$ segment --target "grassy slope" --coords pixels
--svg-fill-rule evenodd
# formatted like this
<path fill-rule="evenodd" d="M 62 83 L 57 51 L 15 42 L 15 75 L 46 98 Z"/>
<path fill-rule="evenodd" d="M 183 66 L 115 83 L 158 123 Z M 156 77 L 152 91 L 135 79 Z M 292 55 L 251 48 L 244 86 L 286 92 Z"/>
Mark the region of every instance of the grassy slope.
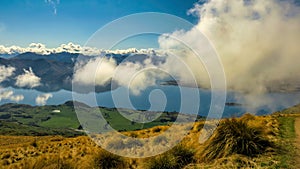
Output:
<path fill-rule="evenodd" d="M 277 144 L 282 146 L 284 146 L 274 152 L 267 152 L 255 157 L 249 157 L 242 155 L 232 155 L 207 162 L 203 162 L 201 154 L 205 148 L 201 145 L 198 142 L 200 132 L 199 127 L 203 126 L 203 122 L 197 122 L 187 136 L 181 143 L 185 148 L 191 149 L 195 152 L 194 157 L 194 162 L 186 167 L 189 168 L 242 168 L 246 167 L 263 168 L 292 168 L 293 164 L 293 144 L 285 144 L 290 140 L 294 138 L 293 117 L 273 116 L 263 116 L 251 118 L 249 125 L 255 127 L 260 127 L 264 129 L 265 136 L 277 142 Z M 69 138 L 53 136 L 34 137 L 30 136 L 0 136 L 0 165 L 10 168 L 19 167 L 22 165 L 34 164 L 42 161 L 53 156 L 59 157 L 63 161 L 68 162 L 77 167 L 79 166 L 86 167 L 93 163 L 93 160 L 97 151 L 102 149 L 94 144 L 87 136 L 82 136 L 73 138 Z M 150 137 L 164 131 L 167 127 L 160 126 L 161 130 L 157 132 L 155 128 L 147 129 L 137 131 L 125 132 L 126 135 L 133 135 L 136 137 Z M 138 167 L 141 168 L 147 168 L 150 162 L 151 162 L 158 157 L 154 157 L 149 159 L 124 159 L 132 168 Z M 162 155 L 157 159 L 166 160 L 164 163 L 170 160 L 170 153 L 173 151 L 165 153 L 167 156 Z M 182 129 L 186 128 L 183 124 Z M 278 126 L 280 130 L 277 132 Z M 161 161 L 155 161 L 159 163 Z"/>
<path fill-rule="evenodd" d="M 296 161 L 295 159 L 298 153 L 295 144 L 296 135 L 295 130 L 295 118 L 299 118 L 300 116 L 300 104 L 296 105 L 278 112 L 274 113 L 275 114 L 279 116 L 278 118 L 280 125 L 280 133 L 281 145 L 282 149 L 279 149 L 278 156 L 276 157 L 280 162 L 278 166 L 278 168 L 296 168 Z"/>
<path fill-rule="evenodd" d="M 278 164 L 277 168 L 293 168 L 294 165 L 295 167 L 295 163 L 294 159 L 297 152 L 296 151 L 294 143 L 294 140 L 296 136 L 295 133 L 295 117 L 291 116 L 286 116 L 284 117 L 278 117 L 278 118 L 280 125 L 280 135 L 279 135 L 281 140 L 280 145 L 280 147 L 282 148 L 278 149 L 278 156 L 276 157 L 280 163 Z"/>
<path fill-rule="evenodd" d="M 267 152 L 255 157 L 250 157 L 239 155 L 232 155 L 218 159 L 213 160 L 209 162 L 203 162 L 201 158 L 201 152 L 206 148 L 199 144 L 198 141 L 200 132 L 199 126 L 202 126 L 203 122 L 197 122 L 189 134 L 181 143 L 186 147 L 190 147 L 196 151 L 194 158 L 197 161 L 187 167 L 188 168 L 242 168 L 246 167 L 263 168 L 293 168 L 295 161 L 294 159 L 296 151 L 293 143 L 295 135 L 294 121 L 298 110 L 296 105 L 292 110 L 287 109 L 269 116 L 263 116 L 251 118 L 249 125 L 255 127 L 259 127 L 265 130 L 265 136 L 275 142 L 278 147 L 273 151 Z M 52 136 L 48 137 L 26 137 L 4 136 L 0 136 L 1 143 L 0 146 L 0 165 L 9 167 L 24 165 L 30 163 L 35 163 L 43 158 L 48 158 L 53 155 L 63 160 L 71 163 L 79 167 L 83 165 L 86 167 L 92 163 L 96 151 L 99 149 L 88 137 L 84 136 L 73 138 L 68 138 Z M 133 135 L 136 137 L 149 137 L 152 135 L 156 135 L 165 130 L 156 131 L 155 128 L 129 132 L 125 132 L 129 135 Z M 114 123 L 122 121 L 122 124 L 129 125 L 126 119 L 120 120 L 120 115 L 113 113 L 114 109 L 106 109 L 102 112 L 110 113 L 107 119 L 117 119 Z M 126 159 L 132 168 L 136 168 L 132 166 L 144 167 L 146 165 L 144 160 Z M 41 108 L 43 112 L 45 112 L 58 107 L 52 107 L 50 110 L 45 107 Z M 53 119 L 65 118 L 57 115 L 53 115 Z M 288 112 L 293 112 L 293 114 L 284 114 Z M 123 127 L 115 123 L 116 127 Z M 18 124 L 16 123 L 8 122 L 8 124 Z M 14 143 L 12 140 L 20 140 Z M 48 124 L 42 122 L 38 124 Z M 160 127 L 163 129 L 167 127 Z"/>
<path fill-rule="evenodd" d="M 55 135 L 62 135 L 67 137 L 71 137 L 81 135 L 83 135 L 83 133 L 75 131 L 71 129 L 57 128 L 49 128 L 33 126 L 25 125 L 15 122 L 10 122 L 0 121 L 0 135 L 4 135 L 21 136 L 36 136 Z"/>
<path fill-rule="evenodd" d="M 52 136 L 36 137 L 28 137 L 4 136 L 0 136 L 1 143 L 0 146 L 0 165 L 8 167 L 13 167 L 17 168 L 23 165 L 35 164 L 41 161 L 44 163 L 45 158 L 51 159 L 54 156 L 59 158 L 63 161 L 68 162 L 77 167 L 89 168 L 89 165 L 94 163 L 93 159 L 97 153 L 96 152 L 101 149 L 94 144 L 87 136 L 83 136 L 72 138 L 68 138 Z M 238 155 L 230 156 L 203 163 L 201 152 L 206 148 L 198 143 L 201 126 L 203 126 L 203 121 L 201 121 L 196 123 L 192 129 L 181 144 L 186 149 L 191 149 L 195 153 L 193 156 L 193 164 L 188 165 L 188 168 L 215 168 L 216 165 L 220 168 L 238 168 L 247 165 L 263 168 L 274 168 L 275 162 L 269 163 L 275 159 L 268 157 L 273 154 L 268 153 L 254 158 Z M 147 168 L 150 166 L 149 162 L 154 162 L 163 164 L 172 163 L 174 152 L 170 151 L 160 156 L 147 159 L 125 159 L 126 163 L 133 168 Z M 156 130 L 158 126 L 153 128 L 136 131 L 126 132 L 124 134 L 143 138 L 157 135 L 167 129 L 167 126 L 160 126 L 161 131 Z M 273 116 L 268 116 L 264 117 L 254 117 L 249 124 L 252 126 L 261 127 L 267 131 L 270 127 L 266 127 L 268 123 L 276 124 L 276 121 Z M 10 140 L 20 140 L 17 142 L 13 142 Z M 186 128 L 183 124 L 182 131 Z M 154 161 L 157 157 L 160 161 Z M 180 150 L 179 155 L 182 155 Z"/>
<path fill-rule="evenodd" d="M 49 135 L 53 134 L 52 130 L 67 130 L 65 131 L 71 130 L 78 129 L 80 125 L 78 120 L 77 115 L 71 102 L 66 103 L 61 105 L 53 106 L 39 106 L 33 107 L 28 105 L 14 104 L 7 104 L 0 107 L 0 123 L 3 123 L 0 134 L 8 134 L 12 135 L 12 133 L 16 134 L 23 133 L 22 135 L 40 135 L 41 131 L 44 136 L 49 130 Z M 95 120 L 93 124 L 99 125 L 99 118 L 100 112 L 105 119 L 102 128 L 106 124 L 106 120 L 116 130 L 123 131 L 127 131 L 138 130 L 160 125 L 168 125 L 172 123 L 177 117 L 177 113 L 169 113 L 165 112 L 163 113 L 151 122 L 147 123 L 133 123 L 129 120 L 122 116 L 116 109 L 110 108 L 82 108 L 83 113 L 84 113 L 82 117 L 83 121 Z M 123 109 L 130 117 L 135 119 L 139 118 L 140 111 L 135 111 Z M 53 112 L 53 110 L 60 110 L 60 113 Z M 151 114 L 156 114 L 156 112 L 148 112 Z M 185 118 L 187 119 L 191 117 L 187 115 Z"/>
<path fill-rule="evenodd" d="M 38 122 L 38 124 L 44 127 L 57 128 L 78 128 L 80 124 L 78 122 L 76 114 L 74 112 L 73 108 L 68 106 L 63 105 L 58 107 L 57 108 L 62 112 L 58 113 L 52 113 L 51 110 L 46 110 L 47 112 L 44 111 L 44 117 L 45 115 L 47 116 L 51 116 L 51 119 L 42 122 Z M 51 112 L 50 115 L 49 114 L 49 112 Z"/>

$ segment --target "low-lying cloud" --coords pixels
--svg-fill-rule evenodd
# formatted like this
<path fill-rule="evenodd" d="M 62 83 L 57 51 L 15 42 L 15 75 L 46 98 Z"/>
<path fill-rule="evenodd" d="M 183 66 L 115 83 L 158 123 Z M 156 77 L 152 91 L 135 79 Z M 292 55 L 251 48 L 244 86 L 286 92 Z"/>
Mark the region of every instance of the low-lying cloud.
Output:
<path fill-rule="evenodd" d="M 10 66 L 0 66 L 0 83 L 6 80 L 14 74 L 15 68 Z"/>
<path fill-rule="evenodd" d="M 13 91 L 11 90 L 4 90 L 0 89 L 0 101 L 4 100 L 8 100 L 16 102 L 20 102 L 20 101 L 24 100 L 24 96 L 22 95 L 15 95 Z"/>
<path fill-rule="evenodd" d="M 24 96 L 22 95 L 12 95 L 9 99 L 12 101 L 17 102 L 17 103 L 23 100 L 24 100 Z"/>
<path fill-rule="evenodd" d="M 202 5 L 196 4 L 194 8 L 189 11 L 199 17 L 199 22 L 195 27 L 203 32 L 211 41 L 215 45 L 216 49 L 219 54 L 223 64 L 226 75 L 228 88 L 249 93 L 264 93 L 270 91 L 274 91 L 287 90 L 299 86 L 299 76 L 300 68 L 298 63 L 299 59 L 300 29 L 300 8 L 290 1 L 269 0 L 265 1 L 254 0 L 248 1 L 240 0 L 234 1 L 226 0 L 222 1 L 216 0 L 210 0 Z M 190 39 L 196 43 L 193 30 L 175 35 Z M 200 75 L 196 80 L 203 81 Z M 199 47 L 201 42 L 199 41 Z"/>
<path fill-rule="evenodd" d="M 53 95 L 49 93 L 45 93 L 47 94 L 42 94 L 37 97 L 35 101 L 37 105 L 42 105 L 43 106 L 44 104 L 45 106 L 48 100 L 49 99 L 53 97 Z"/>
<path fill-rule="evenodd" d="M 158 80 L 160 80 L 169 77 L 168 75 L 158 69 L 156 64 L 162 63 L 160 62 L 154 64 L 152 59 L 151 57 L 145 59 L 140 62 L 136 62 L 126 61 L 117 66 L 112 77 L 113 81 L 120 86 L 124 86 L 130 89 L 131 93 L 135 95 L 139 95 L 142 91 L 146 89 L 147 87 L 156 85 Z M 101 70 L 102 72 L 102 67 Z"/>
<path fill-rule="evenodd" d="M 117 61 L 113 58 L 102 57 L 99 57 L 91 59 L 86 63 L 82 64 L 78 63 L 75 68 L 75 72 L 73 78 L 73 82 L 78 84 L 89 85 L 103 86 L 108 85 L 112 83 L 116 84 L 118 86 L 124 86 L 129 88 L 133 94 L 138 95 L 141 91 L 145 89 L 149 86 L 155 85 L 156 80 L 161 78 L 166 75 L 162 73 L 156 73 L 146 70 L 147 68 L 151 69 L 156 67 L 152 62 L 150 58 L 146 59 L 141 62 L 137 62 L 125 61 L 117 65 Z"/>
<path fill-rule="evenodd" d="M 24 87 L 33 88 L 41 85 L 40 81 L 42 80 L 37 76 L 34 73 L 31 67 L 30 66 L 29 70 L 24 69 L 24 74 L 20 75 L 16 77 L 16 81 L 15 85 L 19 87 Z"/>
<path fill-rule="evenodd" d="M 74 82 L 80 83 L 86 85 L 91 85 L 93 84 L 102 86 L 110 82 L 111 79 L 113 75 L 117 65 L 115 60 L 112 58 L 103 58 L 97 57 L 99 58 L 92 59 L 90 60 L 85 64 L 81 67 L 81 65 L 77 65 L 77 70 L 75 71 L 74 78 L 73 77 Z M 99 69 L 101 64 L 101 72 Z"/>

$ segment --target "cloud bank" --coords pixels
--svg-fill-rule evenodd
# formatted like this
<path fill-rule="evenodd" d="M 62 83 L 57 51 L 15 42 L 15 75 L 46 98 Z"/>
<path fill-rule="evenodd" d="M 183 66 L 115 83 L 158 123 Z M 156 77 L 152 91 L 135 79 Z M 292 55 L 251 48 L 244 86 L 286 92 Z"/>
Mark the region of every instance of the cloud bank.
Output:
<path fill-rule="evenodd" d="M 40 81 L 41 79 L 35 75 L 31 67 L 30 66 L 29 70 L 24 69 L 24 74 L 20 75 L 16 77 L 16 81 L 15 85 L 19 87 L 26 87 L 33 88 L 41 85 Z"/>
<path fill-rule="evenodd" d="M 113 82 L 119 86 L 125 86 L 130 88 L 133 94 L 139 95 L 141 93 L 139 92 L 147 87 L 155 84 L 155 77 L 163 76 L 161 74 L 155 74 L 158 76 L 153 76 L 154 74 L 151 75 L 148 71 L 142 71 L 146 68 L 151 68 L 153 65 L 149 59 L 147 59 L 141 63 L 138 62 L 134 63 L 129 61 L 125 61 L 118 65 L 115 59 L 111 58 L 102 57 L 98 57 L 88 61 L 88 62 L 82 65 L 81 64 L 77 64 L 73 78 L 73 82 L 85 85 L 93 85 L 104 86 L 109 84 Z"/>
<path fill-rule="evenodd" d="M 73 78 L 73 81 L 79 83 L 86 85 L 90 85 L 93 84 L 103 86 L 109 83 L 112 77 L 117 66 L 116 61 L 112 58 L 101 58 L 100 57 L 93 59 L 89 60 L 86 64 L 82 65 L 78 65 Z M 98 69 L 100 69 L 99 62 L 101 65 L 101 71 Z"/>
<path fill-rule="evenodd" d="M 250 92 L 265 92 L 269 90 L 277 90 L 281 87 L 287 87 L 299 84 L 298 78 L 300 74 L 300 68 L 297 62 L 299 59 L 300 27 L 300 8 L 290 3 L 292 1 L 279 1 L 275 0 L 265 1 L 252 0 L 248 4 L 242 1 L 230 1 L 226 4 L 214 0 L 200 8 L 196 6 L 195 11 L 201 16 L 200 21 L 197 27 L 205 33 L 211 40 L 216 47 L 223 62 L 229 87 L 233 89 Z M 206 11 L 211 11 L 214 7 L 212 6 L 218 6 L 216 11 L 220 14 L 215 14 Z M 231 8 L 227 12 L 226 8 Z"/>
<path fill-rule="evenodd" d="M 6 80 L 11 76 L 12 76 L 15 70 L 15 68 L 10 66 L 6 67 L 8 66 L 0 66 L 0 83 Z"/>
<path fill-rule="evenodd" d="M 297 6 L 290 1 L 271 0 L 267 1 L 252 0 L 248 1 L 240 0 L 233 1 L 227 0 L 222 1 L 216 0 L 210 0 L 201 5 L 197 3 L 194 8 L 189 11 L 199 17 L 199 22 L 194 28 L 186 32 L 180 30 L 168 35 L 185 39 L 201 48 L 202 41 L 195 38 L 195 32 L 199 30 L 203 32 L 209 39 L 215 47 L 223 63 L 229 89 L 250 93 L 262 93 L 270 91 L 277 91 L 299 87 L 299 82 L 300 68 L 298 63 L 299 59 L 300 29 L 300 11 L 299 6 Z M 168 39 L 166 35 L 160 38 L 160 46 L 165 49 L 178 47 L 178 43 L 174 43 L 174 40 Z M 205 73 L 196 74 L 197 81 L 202 85 L 208 85 Z M 196 70 L 201 64 L 190 64 L 193 62 L 187 62 L 192 70 Z"/>
<path fill-rule="evenodd" d="M 118 50 L 118 49 L 114 50 L 100 49 L 93 47 L 80 46 L 71 42 L 67 44 L 61 44 L 59 47 L 55 48 L 47 48 L 45 44 L 39 43 L 30 43 L 28 47 L 12 46 L 6 46 L 0 45 L 0 55 L 15 55 L 30 52 L 43 55 L 48 55 L 52 53 L 60 53 L 64 52 L 76 54 L 80 54 L 88 56 L 97 56 L 105 54 L 126 54 L 137 53 L 141 53 L 145 54 L 154 52 L 154 50 L 152 49 L 141 49 L 139 50 L 135 48 L 131 48 L 122 50 Z"/>
<path fill-rule="evenodd" d="M 228 90 L 238 91 L 242 93 L 247 111 L 255 112 L 257 108 L 263 105 L 269 105 L 270 109 L 274 110 L 272 97 L 266 97 L 266 93 L 271 92 L 290 92 L 299 91 L 300 87 L 300 76 L 299 57 L 300 50 L 298 46 L 300 42 L 300 7 L 296 5 L 291 1 L 269 0 L 270 1 L 248 0 L 250 1 L 240 0 L 233 1 L 227 0 L 222 1 L 216 0 L 209 0 L 202 4 L 197 4 L 188 12 L 199 17 L 199 22 L 195 27 L 188 31 L 178 31 L 161 36 L 159 40 L 161 48 L 168 49 L 176 49 L 180 48 L 180 44 L 169 37 L 170 36 L 186 40 L 200 49 L 203 45 L 201 40 L 195 36 L 199 30 L 204 33 L 215 47 L 223 64 L 225 73 Z M 188 60 L 187 64 L 195 74 L 196 79 L 200 87 L 209 87 L 209 78 L 201 65 L 188 54 L 181 55 Z M 282 101 L 279 105 L 289 105 Z M 236 96 L 236 100 L 242 101 L 241 99 Z M 182 51 L 177 51 L 177 53 L 182 53 Z"/>
<path fill-rule="evenodd" d="M 35 101 L 37 105 L 43 105 L 41 106 L 46 105 L 47 102 L 49 98 L 52 98 L 54 96 L 51 94 L 46 93 L 48 94 L 42 94 L 37 97 Z"/>

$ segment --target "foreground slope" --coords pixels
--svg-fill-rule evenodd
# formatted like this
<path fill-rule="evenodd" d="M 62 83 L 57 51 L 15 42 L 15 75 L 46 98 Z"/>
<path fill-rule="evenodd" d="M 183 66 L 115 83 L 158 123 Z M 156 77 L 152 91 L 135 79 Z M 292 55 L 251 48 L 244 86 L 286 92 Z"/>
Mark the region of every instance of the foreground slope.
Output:
<path fill-rule="evenodd" d="M 199 136 L 209 132 L 210 128 L 203 130 L 204 121 L 199 121 L 195 123 L 187 136 L 174 148 L 167 152 L 157 156 L 144 159 L 136 159 L 124 158 L 117 156 L 105 151 L 98 146 L 87 136 L 79 136 L 70 138 L 61 136 L 10 136 L 4 135 L 0 136 L 0 168 L 147 168 L 151 169 L 160 168 L 297 168 L 297 157 L 295 125 L 295 120 L 300 118 L 298 106 L 293 107 L 267 116 L 255 116 L 247 114 L 240 118 L 226 119 L 221 120 L 220 124 L 209 139 L 201 145 L 199 142 Z M 159 134 L 167 130 L 172 123 L 166 125 L 132 131 L 121 131 L 125 135 L 137 138 L 148 138 Z M 159 144 L 168 145 L 164 138 L 153 142 L 153 144 Z M 184 123 L 178 126 L 182 130 L 190 129 Z M 114 144 L 124 145 L 122 140 L 118 140 Z M 207 126 L 215 124 L 213 121 L 209 121 Z M 294 112 L 288 115 L 287 112 Z M 117 146 L 114 148 L 121 148 Z"/>
<path fill-rule="evenodd" d="M 279 115 L 259 116 L 246 115 L 241 118 L 233 120 L 231 119 L 227 120 L 227 124 L 236 121 L 238 125 L 241 123 L 245 124 L 250 130 L 261 131 L 257 136 L 263 139 L 269 144 L 258 152 L 254 152 L 250 155 L 244 154 L 240 147 L 232 147 L 232 149 L 223 149 L 233 151 L 208 159 L 204 158 L 209 146 L 213 145 L 218 147 L 218 145 L 211 144 L 215 141 L 210 139 L 203 144 L 199 144 L 199 135 L 205 131 L 201 130 L 204 124 L 204 121 L 196 122 L 189 133 L 177 147 L 161 155 L 145 159 L 133 159 L 118 157 L 103 150 L 99 147 L 87 136 L 81 136 L 72 138 L 68 138 L 60 136 L 1 136 L 0 155 L 0 163 L 3 168 L 32 168 L 43 165 L 49 165 L 48 168 L 59 168 L 65 166 L 76 168 L 100 168 L 106 165 L 105 161 L 110 164 L 114 162 L 116 168 L 156 168 L 160 166 L 167 165 L 163 168 L 205 168 L 209 167 L 230 168 L 250 167 L 259 168 L 272 168 L 280 166 L 281 162 L 275 145 L 279 146 L 282 139 L 280 139 L 280 124 L 278 119 Z M 160 134 L 166 130 L 169 126 L 156 126 L 156 127 L 142 130 L 123 132 L 123 134 L 133 137 L 140 137 L 145 138 Z M 219 125 L 215 133 L 217 133 L 224 130 Z M 154 144 L 167 144 L 163 139 Z M 226 124 L 226 119 L 221 121 L 221 124 Z M 182 125 L 182 130 L 186 130 L 186 126 Z M 225 140 L 225 143 L 230 143 L 230 140 Z M 213 138 L 219 135 L 212 135 Z M 184 161 L 177 159 L 185 159 Z M 223 151 L 221 147 L 220 152 Z M 216 153 L 212 151 L 210 153 Z"/>

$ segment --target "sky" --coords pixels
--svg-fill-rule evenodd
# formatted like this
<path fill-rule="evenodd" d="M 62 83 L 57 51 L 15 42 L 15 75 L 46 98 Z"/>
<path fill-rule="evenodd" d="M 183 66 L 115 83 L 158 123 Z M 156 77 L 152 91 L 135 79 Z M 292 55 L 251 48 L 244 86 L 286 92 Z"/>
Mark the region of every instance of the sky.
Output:
<path fill-rule="evenodd" d="M 272 99 L 266 99 L 258 100 L 250 95 L 264 94 L 271 91 L 279 92 L 292 91 L 298 91 L 300 85 L 299 76 L 300 69 L 299 64 L 300 24 L 300 0 L 208 0 L 204 3 L 195 4 L 196 0 L 163 0 L 159 1 L 149 0 L 92 0 L 70 1 L 62 0 L 58 1 L 44 0 L 35 1 L 31 0 L 1 0 L 0 5 L 0 54 L 16 54 L 28 52 L 43 54 L 65 52 L 85 54 L 86 48 L 80 48 L 98 29 L 114 20 L 127 15 L 144 12 L 161 12 L 175 15 L 194 23 L 191 29 L 182 31 L 171 31 L 160 37 L 150 37 L 146 40 L 157 41 L 160 50 L 141 50 L 154 57 L 141 63 L 135 62 L 126 62 L 121 66 L 112 58 L 102 63 L 106 66 L 103 72 L 97 70 L 99 60 L 93 58 L 84 65 L 79 65 L 73 78 L 79 82 L 95 84 L 93 77 L 89 76 L 91 71 L 99 72 L 97 84 L 103 85 L 115 75 L 117 71 L 124 72 L 118 75 L 118 83 L 124 85 L 132 81 L 127 79 L 137 72 L 160 65 L 166 72 L 170 72 L 178 77 L 180 84 L 187 86 L 194 86 L 189 83 L 195 80 L 200 87 L 209 88 L 211 83 L 209 77 L 215 77 L 207 74 L 205 62 L 202 61 L 192 52 L 196 50 L 198 54 L 206 52 L 199 56 L 211 59 L 217 53 L 225 73 L 227 88 L 231 90 L 249 94 L 248 102 L 252 104 L 259 102 L 271 103 Z M 126 20 L 120 24 L 120 30 L 134 30 L 138 27 L 145 28 L 154 27 L 163 28 L 171 25 L 170 19 L 165 22 L 166 18 L 160 23 L 146 22 L 151 19 L 139 18 L 142 23 L 150 23 L 150 25 L 143 25 L 138 22 L 138 26 L 131 24 Z M 154 73 L 150 75 L 145 73 L 140 75 L 133 86 L 136 92 L 154 84 L 155 79 L 164 78 L 162 73 Z M 27 70 L 24 75 L 19 78 L 18 86 L 34 86 L 39 84 L 39 78 L 34 76 L 34 71 Z M 116 29 L 110 29 L 113 34 L 107 32 L 100 34 L 99 43 L 109 44 L 107 40 L 117 38 L 120 33 L 115 31 Z M 10 77 L 14 69 L 13 67 L 1 67 L 0 81 Z M 148 43 L 136 37 L 138 40 L 131 39 L 127 40 L 132 44 L 139 42 L 140 44 L 123 46 L 124 49 L 131 47 L 144 47 L 138 45 Z M 91 48 L 91 56 L 102 54 L 102 50 Z M 191 52 L 175 39 L 184 40 Z M 157 51 L 159 56 L 163 56 L 164 60 L 158 59 L 153 54 Z M 30 43 L 29 48 L 6 47 L 12 45 L 27 47 Z M 199 30 L 206 38 L 199 38 Z M 139 53 L 130 49 L 126 53 Z M 194 73 L 194 77 L 188 75 L 190 71 Z M 172 51 L 172 55 L 168 55 L 168 51 Z M 210 68 L 218 68 L 218 66 L 210 66 Z M 32 79 L 36 83 L 32 83 L 28 79 Z M 181 59 L 179 62 L 174 55 Z M 210 43 L 214 50 L 210 50 Z M 121 50 L 112 49 L 120 53 Z M 185 65 L 188 68 L 183 72 Z M 193 15 L 188 15 L 188 11 Z"/>
<path fill-rule="evenodd" d="M 175 15 L 195 24 L 197 23 L 197 17 L 187 14 L 187 11 L 193 7 L 197 0 L 0 0 L 0 45 L 8 46 L 15 45 L 25 47 L 34 42 L 44 44 L 48 47 L 57 47 L 64 43 L 72 42 L 73 43 L 83 45 L 93 33 L 106 24 L 114 20 L 127 15 L 144 12 L 160 12 Z"/>

